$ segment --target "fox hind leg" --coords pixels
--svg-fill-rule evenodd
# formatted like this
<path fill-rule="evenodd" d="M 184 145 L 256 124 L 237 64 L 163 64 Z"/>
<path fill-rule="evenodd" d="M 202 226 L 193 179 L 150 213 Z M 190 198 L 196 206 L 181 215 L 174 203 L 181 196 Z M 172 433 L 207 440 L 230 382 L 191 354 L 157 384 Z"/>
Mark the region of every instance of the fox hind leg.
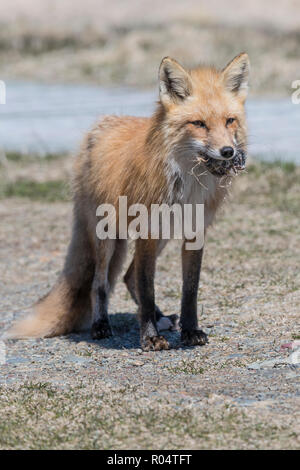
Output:
<path fill-rule="evenodd" d="M 104 240 L 97 243 L 96 261 L 95 266 L 95 272 L 91 290 L 92 318 L 92 325 L 91 334 L 93 339 L 100 339 L 112 336 L 112 331 L 109 323 L 108 312 L 108 303 L 110 290 L 109 275 L 108 277 L 110 263 L 115 249 L 115 240 Z"/>
<path fill-rule="evenodd" d="M 92 337 L 95 339 L 100 339 L 112 336 L 112 332 L 108 315 L 108 308 L 109 296 L 112 291 L 126 255 L 127 244 L 127 240 L 104 240 L 99 242 L 97 256 L 95 272 L 94 278 L 91 291 L 92 309 L 93 320 L 92 327 Z"/>

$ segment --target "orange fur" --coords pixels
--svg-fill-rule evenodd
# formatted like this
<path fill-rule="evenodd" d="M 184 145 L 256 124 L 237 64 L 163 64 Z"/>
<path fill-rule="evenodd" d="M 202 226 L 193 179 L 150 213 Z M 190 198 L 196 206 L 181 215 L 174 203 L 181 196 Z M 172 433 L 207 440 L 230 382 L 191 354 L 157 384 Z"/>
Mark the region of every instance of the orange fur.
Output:
<path fill-rule="evenodd" d="M 36 305 L 34 313 L 15 325 L 7 337 L 50 336 L 64 334 L 81 327 L 91 316 L 94 291 L 108 285 L 110 291 L 120 270 L 125 253 L 125 246 L 116 240 L 106 245 L 97 240 L 95 229 L 97 223 L 96 208 L 101 203 L 112 203 L 117 208 L 118 197 L 124 195 L 128 197 L 128 205 L 142 203 L 150 208 L 150 204 L 196 202 L 205 204 L 206 227 L 212 222 L 215 213 L 225 196 L 226 190 L 217 177 L 209 173 L 202 162 L 194 142 L 209 146 L 215 151 L 221 147 L 233 144 L 236 139 L 244 149 L 246 145 L 246 128 L 244 108 L 248 61 L 247 54 L 241 54 L 222 71 L 209 67 L 201 67 L 188 71 L 170 58 L 163 59 L 160 70 L 160 99 L 153 117 L 145 118 L 108 116 L 103 118 L 85 137 L 74 168 L 74 220 L 73 235 L 65 265 L 59 282 L 49 294 Z M 199 120 L 205 122 L 206 128 L 195 127 L 192 123 Z M 226 122 L 231 116 L 236 120 L 227 127 Z M 199 180 L 192 174 L 195 166 Z M 178 181 L 183 184 L 178 190 Z"/>

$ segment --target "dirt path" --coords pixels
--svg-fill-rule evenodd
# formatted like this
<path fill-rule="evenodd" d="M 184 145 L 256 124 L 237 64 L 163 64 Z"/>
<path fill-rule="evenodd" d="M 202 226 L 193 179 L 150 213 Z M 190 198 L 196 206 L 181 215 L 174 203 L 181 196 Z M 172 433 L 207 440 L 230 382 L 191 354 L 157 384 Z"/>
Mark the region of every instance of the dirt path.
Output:
<path fill-rule="evenodd" d="M 51 339 L 10 342 L 6 344 L 7 363 L 0 366 L 0 448 L 300 448 L 300 400 L 299 391 L 300 371 L 297 366 L 282 365 L 274 368 L 252 370 L 251 364 L 274 358 L 286 358 L 291 351 L 281 349 L 281 345 L 298 337 L 300 300 L 299 279 L 300 234 L 299 217 L 299 169 L 257 166 L 240 179 L 231 201 L 208 236 L 199 300 L 199 316 L 202 325 L 209 335 L 210 343 L 203 348 L 181 348 L 178 332 L 165 333 L 172 344 L 172 350 L 155 353 L 142 353 L 139 346 L 135 307 L 121 282 L 117 286 L 111 305 L 111 319 L 115 335 L 112 340 L 94 341 L 86 334 Z M 1 272 L 0 295 L 0 325 L 2 330 L 19 313 L 47 291 L 55 280 L 62 264 L 70 229 L 71 207 L 69 203 L 48 203 L 11 198 L 0 201 L 0 256 Z M 171 242 L 158 262 L 157 283 L 157 303 L 166 314 L 178 313 L 180 304 L 180 260 L 178 244 Z"/>

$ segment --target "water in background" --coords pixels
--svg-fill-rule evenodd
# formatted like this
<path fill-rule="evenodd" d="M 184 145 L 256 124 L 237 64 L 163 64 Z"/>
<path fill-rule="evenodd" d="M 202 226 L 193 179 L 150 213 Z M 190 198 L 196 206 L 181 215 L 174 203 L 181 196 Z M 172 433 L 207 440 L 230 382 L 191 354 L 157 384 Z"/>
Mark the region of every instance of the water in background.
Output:
<path fill-rule="evenodd" d="M 24 153 L 37 153 L 41 154 L 71 151 L 76 151 L 84 133 L 98 117 L 104 114 L 123 114 L 145 116 L 150 115 L 154 108 L 154 103 L 157 96 L 156 92 L 135 90 L 126 88 L 107 88 L 79 85 L 48 85 L 36 83 L 10 82 L 6 84 L 6 105 L 0 105 L 0 148 L 9 151 L 18 151 Z M 295 105 L 288 99 L 266 100 L 262 98 L 248 101 L 247 108 L 249 127 L 249 153 L 259 158 L 271 160 L 280 159 L 300 163 L 300 105 Z"/>

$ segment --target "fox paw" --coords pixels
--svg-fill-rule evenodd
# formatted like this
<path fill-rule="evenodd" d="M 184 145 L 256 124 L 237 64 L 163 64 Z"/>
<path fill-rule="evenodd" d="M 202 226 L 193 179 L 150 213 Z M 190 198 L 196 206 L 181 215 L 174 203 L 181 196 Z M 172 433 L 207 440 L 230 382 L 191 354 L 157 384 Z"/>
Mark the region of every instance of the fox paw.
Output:
<path fill-rule="evenodd" d="M 199 345 L 202 346 L 208 343 L 208 336 L 201 330 L 183 330 L 181 334 L 181 339 L 186 346 L 195 346 Z"/>
<path fill-rule="evenodd" d="M 151 351 L 168 350 L 169 348 L 169 344 L 167 340 L 162 336 L 155 336 L 151 337 L 147 336 L 141 340 L 143 352 L 144 351 Z"/>
<path fill-rule="evenodd" d="M 112 331 L 110 326 L 108 322 L 99 320 L 92 324 L 91 335 L 93 339 L 103 339 L 112 336 Z"/>

